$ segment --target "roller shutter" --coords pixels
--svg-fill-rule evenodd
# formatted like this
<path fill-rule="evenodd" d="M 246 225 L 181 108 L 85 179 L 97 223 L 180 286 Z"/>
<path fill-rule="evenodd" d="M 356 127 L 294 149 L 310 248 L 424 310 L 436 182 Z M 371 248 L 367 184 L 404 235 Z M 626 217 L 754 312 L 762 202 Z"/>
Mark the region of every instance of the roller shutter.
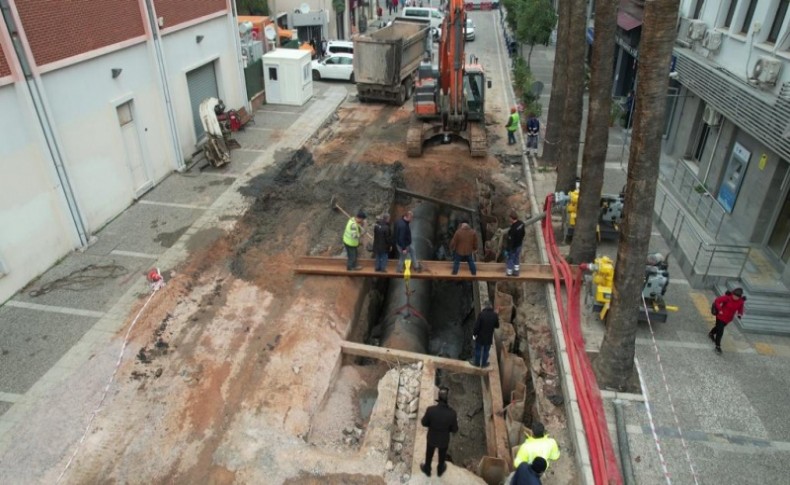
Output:
<path fill-rule="evenodd" d="M 199 141 L 204 134 L 204 129 L 201 122 L 199 112 L 199 105 L 205 99 L 211 97 L 219 98 L 214 62 L 210 62 L 187 73 L 188 87 L 193 118 L 194 130 Z"/>

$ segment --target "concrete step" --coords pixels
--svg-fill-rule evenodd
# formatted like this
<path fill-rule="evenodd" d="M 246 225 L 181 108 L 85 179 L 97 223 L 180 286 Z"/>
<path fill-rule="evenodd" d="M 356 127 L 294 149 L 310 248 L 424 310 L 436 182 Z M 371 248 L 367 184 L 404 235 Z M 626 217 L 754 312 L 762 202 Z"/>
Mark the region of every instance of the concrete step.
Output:
<path fill-rule="evenodd" d="M 753 315 L 750 312 L 741 319 L 736 319 L 735 322 L 742 331 L 746 333 L 755 333 L 777 335 L 790 336 L 790 317 L 780 318 L 765 316 Z"/>

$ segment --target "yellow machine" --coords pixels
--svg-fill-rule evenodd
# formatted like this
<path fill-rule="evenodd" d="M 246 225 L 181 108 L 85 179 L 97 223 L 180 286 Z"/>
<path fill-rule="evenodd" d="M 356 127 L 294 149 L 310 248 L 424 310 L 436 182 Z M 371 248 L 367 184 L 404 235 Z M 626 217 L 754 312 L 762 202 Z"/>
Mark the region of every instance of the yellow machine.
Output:
<path fill-rule="evenodd" d="M 596 228 L 596 232 L 598 241 L 607 240 L 617 240 L 619 237 L 619 225 L 622 220 L 624 203 L 624 196 L 622 193 L 618 195 L 610 194 L 602 194 L 600 204 L 600 211 Z M 567 241 L 571 239 L 574 233 L 577 218 L 579 194 L 578 183 L 576 189 L 567 194 L 561 193 L 555 194 L 555 201 L 561 205 L 566 205 L 565 215 L 563 221 L 563 230 L 564 240 Z"/>
<path fill-rule="evenodd" d="M 587 271 L 591 271 L 593 274 L 592 282 L 595 286 L 593 308 L 599 312 L 599 319 L 604 320 L 610 306 L 614 276 L 614 264 L 612 260 L 606 256 L 596 258 L 592 264 L 584 263 L 580 265 L 581 269 Z"/>

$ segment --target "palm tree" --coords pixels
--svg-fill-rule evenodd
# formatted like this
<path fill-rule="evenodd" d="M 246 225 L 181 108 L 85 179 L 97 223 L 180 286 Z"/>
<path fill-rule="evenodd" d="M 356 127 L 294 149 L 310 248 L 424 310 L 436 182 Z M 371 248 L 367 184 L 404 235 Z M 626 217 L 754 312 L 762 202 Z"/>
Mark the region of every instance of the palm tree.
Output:
<path fill-rule="evenodd" d="M 606 388 L 624 389 L 633 371 L 638 306 L 644 279 L 645 264 L 652 226 L 652 217 L 659 167 L 660 147 L 663 130 L 671 53 L 675 37 L 679 0 L 647 0 L 645 4 L 637 73 L 639 82 L 634 115 L 633 136 L 629 159 L 625 200 L 625 213 L 618 247 L 611 307 L 600 353 L 593 364 L 600 385 Z"/>
<path fill-rule="evenodd" d="M 595 258 L 597 237 L 596 228 L 600 210 L 600 201 L 608 141 L 610 109 L 612 100 L 610 95 L 613 78 L 613 61 L 618 0 L 597 0 L 596 5 L 594 31 L 594 40 L 592 52 L 588 115 L 582 166 L 579 203 L 576 222 L 570 251 L 569 260 L 574 263 L 589 262 Z"/>
<path fill-rule="evenodd" d="M 560 144 L 559 159 L 557 165 L 557 172 L 556 191 L 569 191 L 573 189 L 576 181 L 584 95 L 585 61 L 584 57 L 586 42 L 585 36 L 586 24 L 586 0 L 570 0 L 569 13 L 570 21 L 568 30 L 567 49 L 566 87 Z"/>
<path fill-rule="evenodd" d="M 559 158 L 559 151 L 565 105 L 565 90 L 567 62 L 568 36 L 570 14 L 569 10 L 570 0 L 558 0 L 558 9 L 557 38 L 555 52 L 555 59 L 552 77 L 552 86 L 543 147 L 542 157 L 548 164 L 556 164 Z"/>

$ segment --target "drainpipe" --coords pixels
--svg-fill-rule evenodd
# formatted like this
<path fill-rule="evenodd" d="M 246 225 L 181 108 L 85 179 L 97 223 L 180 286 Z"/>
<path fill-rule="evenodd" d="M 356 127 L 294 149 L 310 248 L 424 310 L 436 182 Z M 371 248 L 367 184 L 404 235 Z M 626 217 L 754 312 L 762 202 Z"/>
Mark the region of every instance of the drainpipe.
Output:
<path fill-rule="evenodd" d="M 65 159 L 56 138 L 52 121 L 44 103 L 43 88 L 40 84 L 40 78 L 33 74 L 21 34 L 17 27 L 17 21 L 8 0 L 0 0 L 0 10 L 13 44 L 14 51 L 24 77 L 37 119 L 45 139 L 46 144 L 59 181 L 59 188 L 66 201 L 70 216 L 78 237 L 79 247 L 86 247 L 89 243 L 89 235 L 68 176 L 65 164 Z"/>
<path fill-rule="evenodd" d="M 238 14 L 235 0 L 229 0 L 228 3 L 230 5 L 228 17 L 233 35 L 239 78 L 239 87 L 242 98 L 242 102 L 250 115 L 253 115 L 246 86 L 243 60 L 241 54 L 241 45 L 238 26 Z M 265 36 L 263 36 L 262 42 L 266 42 Z"/>
<path fill-rule="evenodd" d="M 171 139 L 171 143 L 176 163 L 176 170 L 183 172 L 186 167 L 178 133 L 178 126 L 176 118 L 167 76 L 167 72 L 156 13 L 152 0 L 145 0 L 146 12 L 149 22 L 155 55 L 157 69 L 160 80 L 160 85 L 165 101 L 165 107 Z"/>

